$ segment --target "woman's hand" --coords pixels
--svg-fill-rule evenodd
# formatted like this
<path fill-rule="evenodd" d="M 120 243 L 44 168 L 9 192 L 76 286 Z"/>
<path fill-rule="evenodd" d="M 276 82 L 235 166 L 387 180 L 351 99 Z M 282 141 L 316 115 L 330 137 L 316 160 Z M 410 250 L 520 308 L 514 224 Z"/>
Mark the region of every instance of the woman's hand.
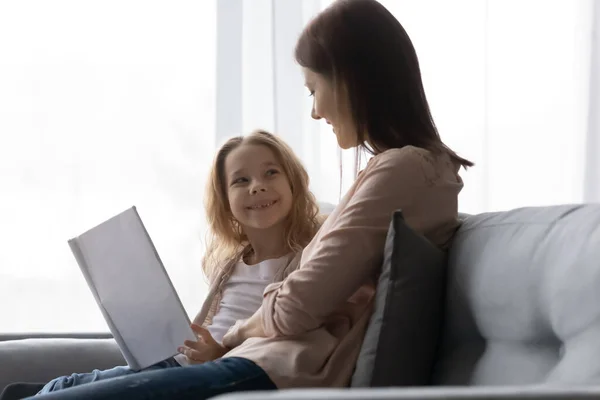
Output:
<path fill-rule="evenodd" d="M 186 356 L 188 360 L 191 364 L 197 364 L 215 360 L 223 356 L 228 350 L 227 348 L 216 342 L 208 330 L 196 324 L 191 324 L 191 328 L 196 334 L 199 340 L 195 341 L 186 340 L 183 346 L 178 348 L 178 351 Z"/>
<path fill-rule="evenodd" d="M 230 328 L 223 338 L 223 345 L 229 348 L 234 348 L 240 345 L 247 339 L 253 337 L 266 337 L 263 327 L 261 307 L 260 309 L 247 320 L 239 320 Z"/>

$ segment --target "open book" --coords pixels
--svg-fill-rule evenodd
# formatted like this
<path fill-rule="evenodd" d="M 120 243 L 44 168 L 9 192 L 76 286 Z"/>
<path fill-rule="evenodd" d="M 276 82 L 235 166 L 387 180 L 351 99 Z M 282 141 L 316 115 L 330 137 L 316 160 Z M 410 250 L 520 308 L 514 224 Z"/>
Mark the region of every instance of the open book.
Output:
<path fill-rule="evenodd" d="M 135 370 L 143 369 L 177 354 L 177 348 L 183 345 L 185 339 L 198 340 L 190 327 L 190 320 L 179 298 L 135 207 L 132 207 L 82 234 L 68 241 L 76 260 L 129 367 Z"/>

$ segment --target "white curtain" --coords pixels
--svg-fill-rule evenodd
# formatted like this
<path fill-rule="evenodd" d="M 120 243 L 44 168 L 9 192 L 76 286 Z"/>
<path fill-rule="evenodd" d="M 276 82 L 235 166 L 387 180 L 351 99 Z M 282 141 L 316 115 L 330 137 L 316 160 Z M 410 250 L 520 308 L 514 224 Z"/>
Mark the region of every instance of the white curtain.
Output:
<path fill-rule="evenodd" d="M 476 162 L 477 166 L 464 174 L 465 188 L 460 200 L 461 210 L 467 212 L 501 210 L 524 206 L 600 200 L 600 167 L 598 163 L 600 128 L 598 121 L 599 66 L 598 61 L 598 0 L 456 0 L 449 2 L 441 0 L 382 0 L 383 4 L 402 22 L 413 40 L 420 59 L 424 82 L 434 117 L 444 140 L 460 153 Z"/>
<path fill-rule="evenodd" d="M 0 2 L 0 314 L 0 332 L 35 332 L 106 331 L 107 327 L 65 241 L 130 206 L 137 206 L 176 288 L 191 315 L 205 294 L 205 283 L 199 268 L 204 230 L 202 199 L 204 182 L 215 147 L 216 1 L 179 0 L 175 1 L 117 0 L 90 1 L 71 0 L 12 0 Z"/>
<path fill-rule="evenodd" d="M 200 268 L 205 228 L 202 206 L 202 191 L 214 151 L 227 137 L 262 128 L 282 135 L 301 156 L 312 178 L 312 188 L 321 201 L 335 203 L 352 178 L 354 154 L 345 152 L 338 158 L 334 136 L 325 124 L 310 120 L 311 101 L 293 57 L 293 46 L 304 24 L 332 0 L 178 0 L 174 1 L 108 0 L 100 2 L 73 0 L 9 0 L 0 2 L 0 310 L 0 332 L 38 332 L 103 331 L 107 329 L 65 241 L 131 205 L 136 204 L 190 316 L 197 311 L 207 290 Z M 600 82 L 599 5 L 593 0 L 381 0 L 405 26 L 419 53 L 426 91 L 443 140 L 478 165 L 464 174 L 465 187 L 460 199 L 461 211 L 475 213 L 523 206 L 600 200 L 600 123 L 598 115 Z M 344 177 L 340 184 L 340 160 L 344 165 Z"/>

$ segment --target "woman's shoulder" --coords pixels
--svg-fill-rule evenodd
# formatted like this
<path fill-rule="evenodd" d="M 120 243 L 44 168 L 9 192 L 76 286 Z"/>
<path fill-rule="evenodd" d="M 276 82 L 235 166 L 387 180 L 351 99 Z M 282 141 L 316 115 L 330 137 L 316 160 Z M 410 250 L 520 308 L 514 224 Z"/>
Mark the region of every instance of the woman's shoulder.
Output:
<path fill-rule="evenodd" d="M 431 163 L 435 162 L 440 158 L 447 158 L 445 154 L 438 155 L 429 150 L 414 146 L 405 146 L 401 148 L 394 148 L 386 150 L 372 157 L 369 163 L 389 163 L 393 164 L 422 163 Z"/>
<path fill-rule="evenodd" d="M 460 166 L 455 164 L 447 153 L 435 153 L 429 150 L 423 148 L 412 146 L 404 146 L 406 147 L 389 149 L 379 154 L 372 157 L 365 171 L 367 174 L 371 171 L 387 171 L 391 173 L 410 177 L 413 180 L 419 181 L 421 180 L 431 184 L 442 179 L 461 180 L 458 176 L 458 171 Z"/>

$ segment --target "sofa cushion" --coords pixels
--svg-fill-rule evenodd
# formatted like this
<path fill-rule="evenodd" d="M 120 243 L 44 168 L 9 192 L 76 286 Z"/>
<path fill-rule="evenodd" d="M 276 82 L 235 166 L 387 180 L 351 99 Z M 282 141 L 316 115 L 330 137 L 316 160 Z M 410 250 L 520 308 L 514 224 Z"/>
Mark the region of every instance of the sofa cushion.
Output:
<path fill-rule="evenodd" d="M 378 284 L 375 302 L 375 309 L 370 321 L 362 346 L 352 382 L 352 387 L 385 386 L 403 386 L 429 384 L 434 364 L 435 352 L 439 339 L 443 306 L 443 291 L 445 283 L 445 253 L 406 225 L 401 212 L 397 211 L 393 217 L 386 241 L 383 266 Z"/>
<path fill-rule="evenodd" d="M 113 339 L 45 339 L 29 339 L 4 341 L 0 342 L 0 390 L 10 383 L 17 382 L 46 382 L 58 376 L 70 374 L 77 372 L 88 372 L 94 369 L 105 369 L 120 365 L 126 365 L 118 347 Z"/>
<path fill-rule="evenodd" d="M 600 205 L 566 205 L 549 207 L 524 208 L 506 212 L 480 214 L 466 218 L 455 237 L 449 256 L 447 294 L 443 345 L 434 380 L 437 384 L 456 385 L 513 385 L 538 383 L 567 384 L 600 383 L 600 266 Z"/>

